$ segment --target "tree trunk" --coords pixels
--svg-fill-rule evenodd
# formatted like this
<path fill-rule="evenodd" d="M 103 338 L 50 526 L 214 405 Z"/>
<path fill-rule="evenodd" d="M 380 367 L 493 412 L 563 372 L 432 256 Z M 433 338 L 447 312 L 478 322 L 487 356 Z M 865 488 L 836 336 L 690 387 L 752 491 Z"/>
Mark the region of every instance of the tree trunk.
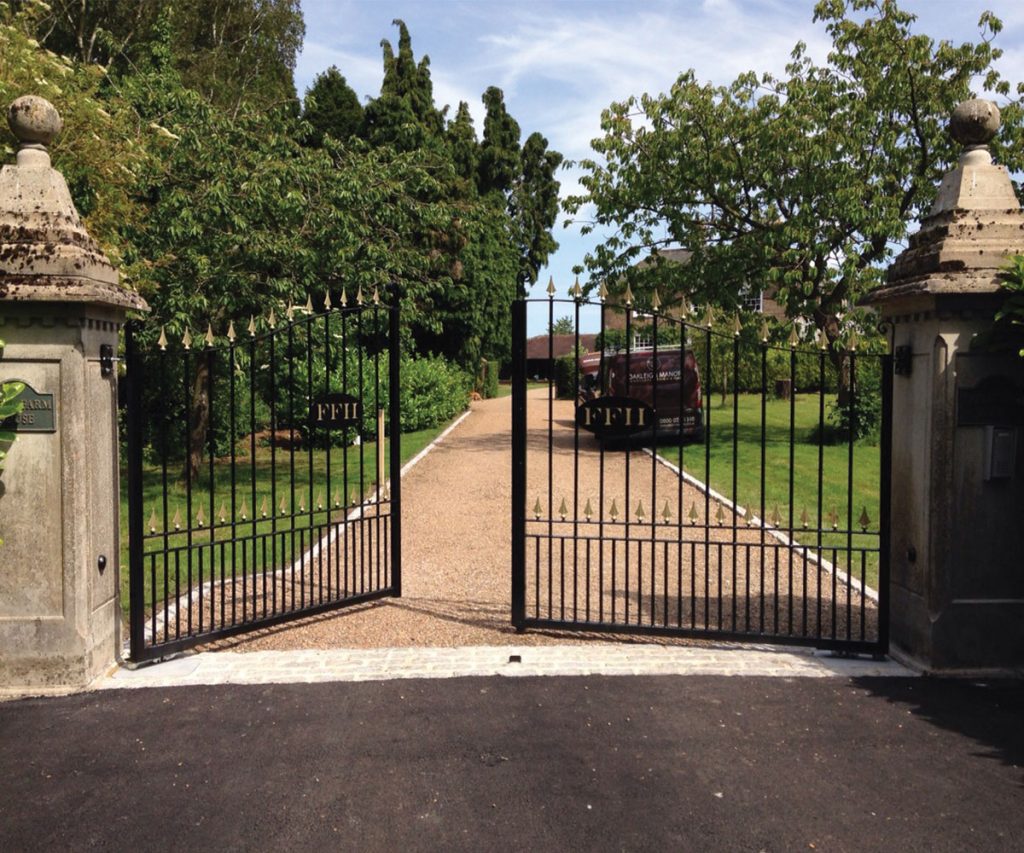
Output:
<path fill-rule="evenodd" d="M 198 478 L 203 456 L 207 446 L 210 422 L 209 375 L 207 360 L 203 359 L 198 364 L 189 404 L 190 444 L 184 468 L 183 475 L 188 483 L 195 483 Z"/>
<path fill-rule="evenodd" d="M 815 312 L 815 319 L 817 326 L 823 333 L 828 344 L 828 351 L 829 359 L 836 371 L 837 377 L 837 398 L 840 406 L 845 406 L 849 404 L 852 381 L 850 366 L 850 361 L 845 350 L 837 344 L 839 340 L 841 331 L 838 321 L 834 315 Z"/>

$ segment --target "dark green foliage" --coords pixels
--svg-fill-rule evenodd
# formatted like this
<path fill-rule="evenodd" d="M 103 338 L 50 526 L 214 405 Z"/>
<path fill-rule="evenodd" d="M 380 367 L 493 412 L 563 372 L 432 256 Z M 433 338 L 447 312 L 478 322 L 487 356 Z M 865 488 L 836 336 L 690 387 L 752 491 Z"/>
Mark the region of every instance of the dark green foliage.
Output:
<path fill-rule="evenodd" d="M 1003 287 L 1007 295 L 996 318 L 996 323 L 986 344 L 991 349 L 1001 349 L 1010 348 L 1024 358 L 1024 255 L 1016 255 L 1009 258 L 1002 272 Z"/>
<path fill-rule="evenodd" d="M 560 399 L 572 399 L 574 395 L 575 385 L 577 378 L 574 373 L 578 374 L 578 361 L 570 355 L 556 358 L 554 373 L 556 397 Z"/>
<path fill-rule="evenodd" d="M 484 93 L 482 99 L 486 107 L 482 143 L 480 149 L 478 186 L 482 195 L 493 192 L 506 194 L 511 192 L 520 172 L 520 126 L 506 111 L 502 89 L 491 86 Z"/>
<path fill-rule="evenodd" d="M 403 433 L 437 426 L 449 420 L 466 408 L 470 385 L 468 376 L 441 358 L 404 359 L 402 364 L 401 411 L 401 421 Z"/>
<path fill-rule="evenodd" d="M 134 66 L 146 59 L 152 41 L 162 39 L 161 30 L 168 35 L 172 61 L 186 86 L 200 92 L 207 101 L 233 112 L 244 104 L 263 110 L 296 103 L 292 73 L 305 31 L 299 0 L 177 0 L 173 4 L 149 0 L 55 0 L 47 5 L 15 2 L 16 11 L 23 8 L 34 16 L 36 36 L 46 48 L 86 64 L 111 65 L 118 74 L 131 74 Z"/>
<path fill-rule="evenodd" d="M 401 151 L 417 150 L 440 138 L 444 128 L 444 115 L 434 106 L 429 57 L 424 56 L 417 65 L 413 54 L 410 35 L 404 22 L 396 19 L 393 23 L 399 28 L 399 47 L 397 55 L 388 39 L 382 40 L 384 75 L 380 96 L 370 101 L 364 112 L 363 137 L 375 145 L 390 145 Z"/>
<path fill-rule="evenodd" d="M 500 363 L 495 360 L 490 360 L 482 359 L 481 364 L 480 379 L 476 390 L 486 399 L 496 398 L 499 394 L 499 381 Z"/>
<path fill-rule="evenodd" d="M 303 108 L 303 118 L 312 128 L 310 142 L 315 145 L 321 145 L 326 135 L 343 142 L 360 132 L 363 119 L 363 110 L 358 97 L 335 65 L 316 77 L 312 85 L 305 93 Z"/>
<path fill-rule="evenodd" d="M 450 123 L 446 131 L 446 137 L 457 181 L 456 191 L 461 197 L 470 198 L 476 195 L 476 181 L 478 165 L 479 147 L 468 104 L 460 102 L 454 121 Z"/>
<path fill-rule="evenodd" d="M 537 280 L 540 269 L 546 264 L 549 257 L 559 246 L 552 233 L 559 209 L 559 183 L 554 176 L 564 160 L 560 153 L 549 150 L 547 141 L 540 133 L 533 133 L 528 138 L 522 150 L 520 159 L 522 172 L 510 200 L 510 210 L 518 230 L 520 266 L 517 278 L 520 294 L 524 296 Z"/>

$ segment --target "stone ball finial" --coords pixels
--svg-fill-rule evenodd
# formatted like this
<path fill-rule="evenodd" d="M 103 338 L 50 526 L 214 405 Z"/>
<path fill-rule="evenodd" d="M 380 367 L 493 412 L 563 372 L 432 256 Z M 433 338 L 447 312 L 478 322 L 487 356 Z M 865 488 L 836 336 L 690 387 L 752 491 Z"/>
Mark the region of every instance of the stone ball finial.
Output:
<path fill-rule="evenodd" d="M 49 101 L 35 95 L 27 95 L 18 98 L 11 103 L 8 109 L 8 123 L 11 130 L 22 146 L 31 146 L 48 147 L 63 127 L 63 122 L 57 110 Z"/>
<path fill-rule="evenodd" d="M 983 99 L 970 99 L 959 104 L 953 111 L 949 125 L 951 136 L 960 144 L 966 146 L 985 145 L 993 139 L 1000 126 L 1000 111 L 994 102 Z"/>

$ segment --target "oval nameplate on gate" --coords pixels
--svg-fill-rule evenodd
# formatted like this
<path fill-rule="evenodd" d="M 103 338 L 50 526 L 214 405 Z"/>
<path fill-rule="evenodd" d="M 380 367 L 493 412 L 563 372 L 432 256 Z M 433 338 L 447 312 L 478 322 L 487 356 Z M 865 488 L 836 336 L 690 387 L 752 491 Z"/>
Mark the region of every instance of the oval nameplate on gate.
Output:
<path fill-rule="evenodd" d="M 588 400 L 576 408 L 576 423 L 582 428 L 601 436 L 617 437 L 630 435 L 651 428 L 655 415 L 654 410 L 649 404 L 634 398 L 610 396 Z"/>
<path fill-rule="evenodd" d="M 323 428 L 334 429 L 358 425 L 362 419 L 362 404 L 360 400 L 350 395 L 334 393 L 322 395 L 311 402 L 309 410 L 309 420 L 311 428 Z"/>

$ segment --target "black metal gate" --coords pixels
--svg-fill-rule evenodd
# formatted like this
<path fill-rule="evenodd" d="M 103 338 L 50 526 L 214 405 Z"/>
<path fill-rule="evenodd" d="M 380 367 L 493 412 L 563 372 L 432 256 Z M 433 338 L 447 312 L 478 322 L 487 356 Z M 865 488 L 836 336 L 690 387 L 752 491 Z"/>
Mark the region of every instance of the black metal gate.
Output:
<path fill-rule="evenodd" d="M 654 302 L 646 314 L 637 313 L 628 290 L 622 304 L 573 300 L 526 300 L 513 303 L 512 617 L 515 627 L 759 640 L 879 654 L 888 648 L 888 541 L 892 364 L 889 355 L 864 351 L 852 332 L 836 353 L 817 342 L 802 344 L 797 330 L 772 344 L 770 325 L 730 318 L 720 331 L 710 313 L 700 322 L 685 319 L 685 304 L 673 315 Z M 547 329 L 555 328 L 556 308 L 571 315 L 576 332 L 526 340 L 528 304 L 546 303 Z M 598 339 L 579 334 L 581 311 L 601 314 Z"/>
<path fill-rule="evenodd" d="M 250 318 L 247 328 L 237 329 L 233 322 L 197 341 L 186 328 L 171 338 L 169 329 L 129 328 L 126 341 L 129 582 L 131 659 L 153 659 L 214 638 L 384 596 L 401 595 L 399 360 L 399 306 L 383 304 L 377 292 L 365 301 L 361 290 L 350 303 L 345 294 L 326 295 L 318 310 L 287 307 L 282 317 Z"/>

